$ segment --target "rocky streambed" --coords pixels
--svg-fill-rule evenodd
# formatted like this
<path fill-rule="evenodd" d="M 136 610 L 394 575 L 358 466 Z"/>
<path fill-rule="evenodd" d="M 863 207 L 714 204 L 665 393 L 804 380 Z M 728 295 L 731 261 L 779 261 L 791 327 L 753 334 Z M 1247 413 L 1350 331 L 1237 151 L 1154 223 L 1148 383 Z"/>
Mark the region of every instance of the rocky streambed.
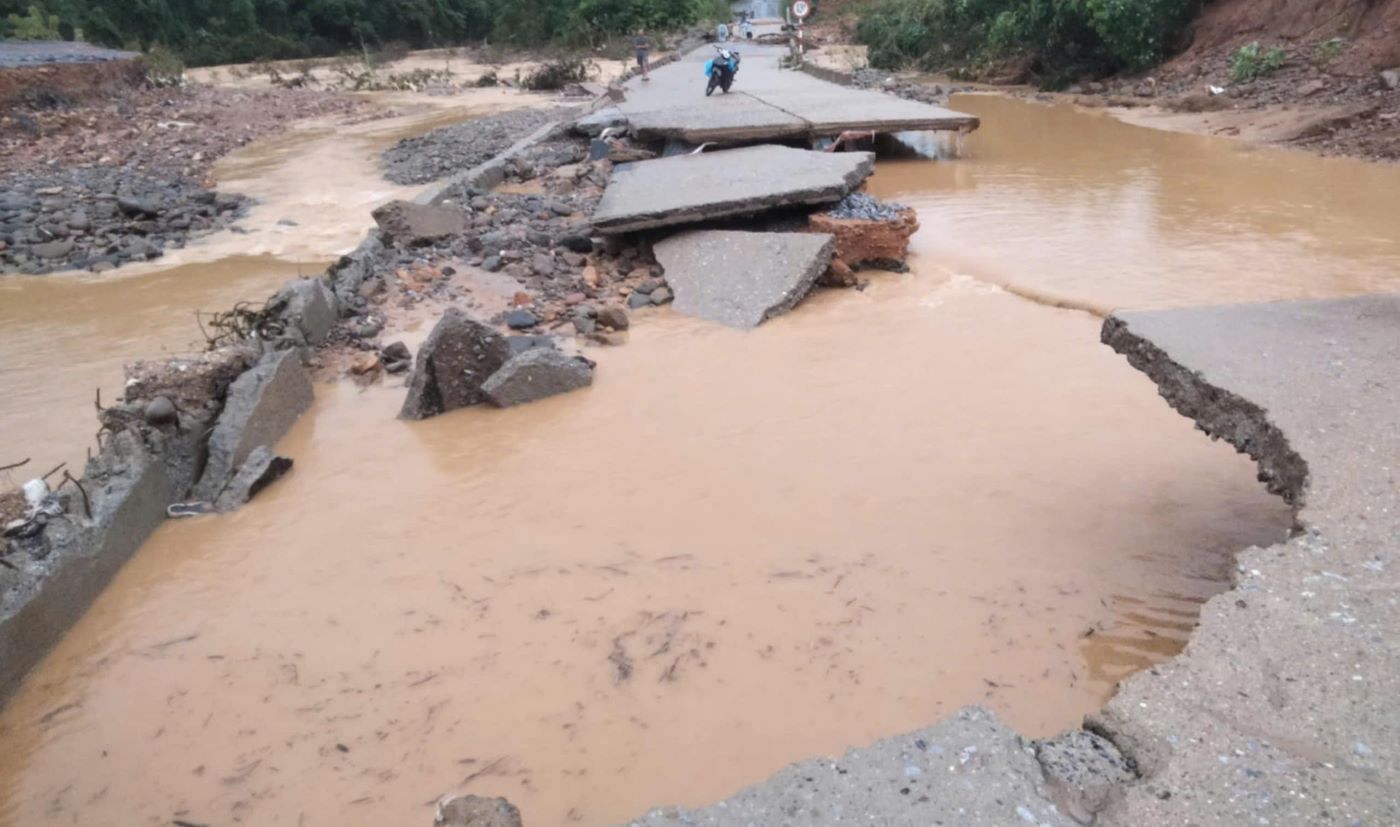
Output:
<path fill-rule="evenodd" d="M 103 272 L 128 263 L 157 259 L 168 249 L 181 247 L 199 235 L 230 227 L 246 210 L 249 201 L 240 195 L 213 191 L 184 176 L 167 177 L 125 168 L 87 167 L 42 174 L 18 173 L 0 180 L 0 274 L 39 274 L 76 269 Z"/>

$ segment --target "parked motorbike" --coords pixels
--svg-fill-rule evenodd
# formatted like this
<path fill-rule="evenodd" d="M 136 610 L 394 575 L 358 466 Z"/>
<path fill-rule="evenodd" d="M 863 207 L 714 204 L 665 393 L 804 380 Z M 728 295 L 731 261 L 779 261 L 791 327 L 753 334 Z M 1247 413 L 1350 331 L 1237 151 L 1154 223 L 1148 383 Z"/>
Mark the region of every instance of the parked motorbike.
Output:
<path fill-rule="evenodd" d="M 721 88 L 725 93 L 729 92 L 740 64 L 740 56 L 737 51 L 714 45 L 718 53 L 716 57 L 711 59 L 705 63 L 705 72 L 708 82 L 705 94 L 710 97 L 716 88 Z"/>

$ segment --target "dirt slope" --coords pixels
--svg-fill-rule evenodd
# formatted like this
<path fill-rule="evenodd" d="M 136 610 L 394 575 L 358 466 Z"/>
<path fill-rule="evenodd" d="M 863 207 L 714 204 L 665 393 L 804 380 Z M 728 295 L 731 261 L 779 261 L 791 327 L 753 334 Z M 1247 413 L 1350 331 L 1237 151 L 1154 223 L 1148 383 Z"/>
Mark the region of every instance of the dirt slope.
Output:
<path fill-rule="evenodd" d="M 1231 51 L 1254 39 L 1266 44 L 1311 44 L 1339 36 L 1347 40 L 1342 55 L 1330 69 L 1342 74 L 1371 75 L 1380 70 L 1400 66 L 1400 0 L 1220 0 L 1207 6 L 1195 23 L 1190 48 L 1169 63 L 1168 68 L 1195 65 L 1209 56 Z"/>

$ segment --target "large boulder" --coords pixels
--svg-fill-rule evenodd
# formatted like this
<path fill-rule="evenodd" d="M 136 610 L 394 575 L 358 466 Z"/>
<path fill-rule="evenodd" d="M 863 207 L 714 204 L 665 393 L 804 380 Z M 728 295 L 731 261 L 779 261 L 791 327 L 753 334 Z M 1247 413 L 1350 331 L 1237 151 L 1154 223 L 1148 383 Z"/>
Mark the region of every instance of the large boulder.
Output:
<path fill-rule="evenodd" d="M 409 392 L 400 413 L 401 418 L 413 420 L 425 419 L 449 411 L 483 402 L 487 398 L 482 389 L 483 383 L 504 366 L 511 356 L 511 348 L 506 339 L 490 327 L 470 318 L 460 308 L 448 308 L 418 352 L 409 384 Z"/>
<path fill-rule="evenodd" d="M 471 224 L 468 217 L 460 208 L 396 200 L 373 211 L 372 215 L 384 236 L 386 241 L 404 246 L 419 246 L 465 233 Z"/>
<path fill-rule="evenodd" d="M 594 363 L 582 357 L 566 355 L 550 347 L 535 347 L 523 351 L 514 356 L 482 385 L 482 390 L 491 402 L 500 407 L 511 407 L 590 386 L 593 379 Z"/>

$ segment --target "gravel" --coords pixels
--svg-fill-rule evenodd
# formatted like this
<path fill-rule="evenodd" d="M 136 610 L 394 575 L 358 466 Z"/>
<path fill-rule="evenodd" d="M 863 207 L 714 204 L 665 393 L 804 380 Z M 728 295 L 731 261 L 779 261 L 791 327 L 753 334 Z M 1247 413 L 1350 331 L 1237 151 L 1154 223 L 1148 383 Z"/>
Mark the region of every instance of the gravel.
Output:
<path fill-rule="evenodd" d="M 386 179 L 401 185 L 424 184 L 470 168 L 490 160 L 539 127 L 553 120 L 570 120 L 578 115 L 576 110 L 566 107 L 549 109 L 524 109 L 441 128 L 417 137 L 405 139 L 384 152 L 381 160 Z"/>
<path fill-rule="evenodd" d="M 848 195 L 827 211 L 832 217 L 842 219 L 860 219 L 878 221 L 886 221 L 896 219 L 907 207 L 901 204 L 884 202 L 866 193 L 857 192 Z"/>
<path fill-rule="evenodd" d="M 41 274 L 70 269 L 108 270 L 125 263 L 159 258 L 168 247 L 182 247 L 193 237 L 227 227 L 245 212 L 249 201 L 242 196 L 212 192 L 189 178 L 154 176 L 134 170 L 108 167 L 87 167 L 40 173 L 16 173 L 0 177 L 0 274 Z"/>

